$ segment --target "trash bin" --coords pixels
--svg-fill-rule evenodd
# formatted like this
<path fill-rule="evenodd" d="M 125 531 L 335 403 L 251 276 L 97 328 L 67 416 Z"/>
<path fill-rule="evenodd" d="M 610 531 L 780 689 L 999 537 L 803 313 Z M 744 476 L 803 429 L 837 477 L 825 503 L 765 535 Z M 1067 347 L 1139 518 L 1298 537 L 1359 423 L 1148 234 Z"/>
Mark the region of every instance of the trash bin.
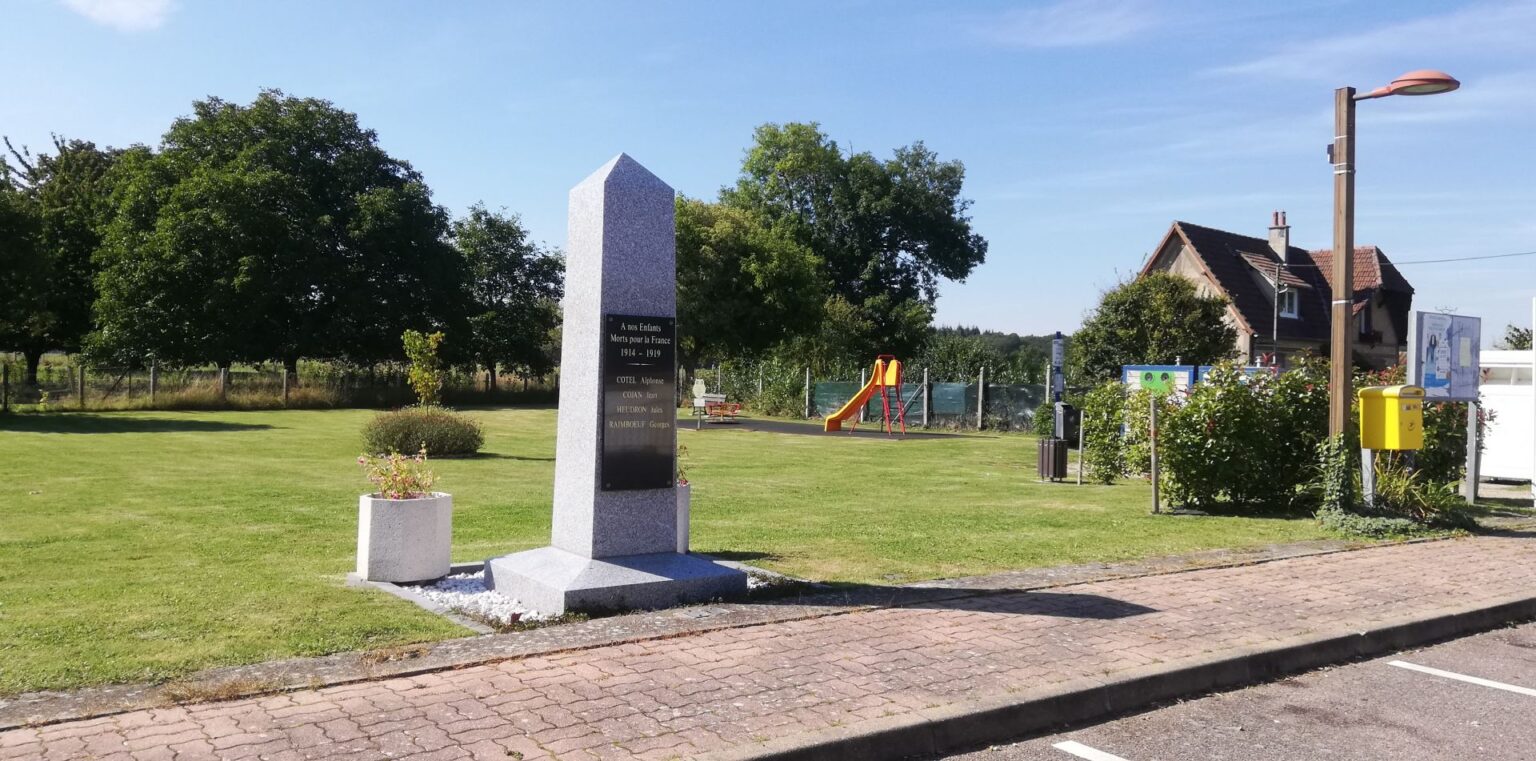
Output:
<path fill-rule="evenodd" d="M 1068 443 L 1065 439 L 1055 438 L 1041 438 L 1039 442 L 1037 460 L 1038 475 L 1041 480 L 1059 481 L 1067 477 Z"/>

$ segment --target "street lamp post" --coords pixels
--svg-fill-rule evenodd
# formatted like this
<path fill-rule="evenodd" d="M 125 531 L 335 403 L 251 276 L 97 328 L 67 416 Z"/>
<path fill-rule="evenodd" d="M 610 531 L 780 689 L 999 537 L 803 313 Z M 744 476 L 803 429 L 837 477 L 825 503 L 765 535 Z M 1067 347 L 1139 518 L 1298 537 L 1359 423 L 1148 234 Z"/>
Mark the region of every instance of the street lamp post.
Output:
<path fill-rule="evenodd" d="M 1355 183 L 1355 105 L 1357 101 L 1395 95 L 1429 95 L 1452 91 L 1459 87 L 1459 82 L 1445 73 L 1431 70 L 1418 70 L 1403 75 L 1386 86 L 1358 96 L 1353 86 L 1335 90 L 1335 135 L 1330 151 L 1334 174 L 1334 228 L 1332 274 L 1329 435 L 1340 436 L 1347 430 L 1351 406 L 1354 333 L 1352 329 Z"/>

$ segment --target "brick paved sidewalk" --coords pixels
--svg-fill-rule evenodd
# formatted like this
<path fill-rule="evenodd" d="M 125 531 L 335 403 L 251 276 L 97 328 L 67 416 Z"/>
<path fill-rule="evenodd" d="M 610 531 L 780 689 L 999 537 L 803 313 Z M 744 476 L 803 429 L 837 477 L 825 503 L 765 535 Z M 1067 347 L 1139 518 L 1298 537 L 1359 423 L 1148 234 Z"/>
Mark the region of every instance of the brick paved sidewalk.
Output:
<path fill-rule="evenodd" d="M 873 723 L 1048 687 L 1104 678 L 1296 642 L 1298 638 L 1365 631 L 1388 624 L 1536 596 L 1536 536 L 1515 534 L 1385 547 L 1228 568 L 1072 585 L 1033 592 L 1004 592 L 631 643 L 414 676 L 232 702 L 153 710 L 0 733 L 0 759 L 383 759 L 530 759 L 689 758 L 724 750 L 748 751 L 762 743 Z"/>

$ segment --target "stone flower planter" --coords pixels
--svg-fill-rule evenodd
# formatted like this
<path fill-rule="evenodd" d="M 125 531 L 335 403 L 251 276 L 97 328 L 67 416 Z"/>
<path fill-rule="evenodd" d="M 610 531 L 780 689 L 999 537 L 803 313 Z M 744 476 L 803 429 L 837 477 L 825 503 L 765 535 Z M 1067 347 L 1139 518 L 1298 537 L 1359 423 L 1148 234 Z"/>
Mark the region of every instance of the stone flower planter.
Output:
<path fill-rule="evenodd" d="M 366 495 L 360 496 L 357 562 L 357 574 L 365 580 L 398 583 L 428 581 L 446 576 L 450 570 L 452 496 L 446 493 L 434 492 L 428 497 L 395 500 Z"/>
<path fill-rule="evenodd" d="M 689 550 L 689 530 L 691 503 L 691 485 L 687 483 L 681 483 L 676 486 L 677 512 L 676 538 L 677 544 L 676 549 L 678 553 L 687 554 Z"/>

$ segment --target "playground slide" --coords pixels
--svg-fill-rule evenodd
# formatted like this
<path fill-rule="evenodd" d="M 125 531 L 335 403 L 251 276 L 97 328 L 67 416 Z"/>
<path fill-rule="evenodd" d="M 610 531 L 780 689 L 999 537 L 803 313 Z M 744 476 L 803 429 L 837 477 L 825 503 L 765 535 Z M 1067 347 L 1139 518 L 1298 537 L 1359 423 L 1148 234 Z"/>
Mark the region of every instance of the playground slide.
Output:
<path fill-rule="evenodd" d="M 898 388 L 901 381 L 901 362 L 888 355 L 881 355 L 874 363 L 873 371 L 862 389 L 851 399 L 835 412 L 824 419 L 824 432 L 840 431 L 843 422 L 856 417 L 862 406 L 866 404 L 876 391 L 885 388 Z M 901 428 L 905 432 L 904 420 Z"/>
<path fill-rule="evenodd" d="M 879 374 L 874 372 L 859 392 L 845 404 L 836 411 L 827 416 L 824 421 L 824 432 L 840 431 L 844 421 L 858 416 L 860 408 L 866 404 L 879 385 Z"/>

